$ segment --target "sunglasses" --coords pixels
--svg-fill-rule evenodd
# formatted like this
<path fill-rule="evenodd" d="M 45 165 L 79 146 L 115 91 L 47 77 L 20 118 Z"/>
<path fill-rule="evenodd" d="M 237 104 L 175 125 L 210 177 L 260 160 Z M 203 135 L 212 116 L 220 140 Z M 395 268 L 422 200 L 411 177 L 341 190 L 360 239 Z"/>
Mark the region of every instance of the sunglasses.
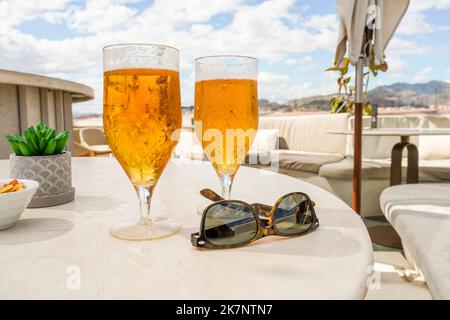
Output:
<path fill-rule="evenodd" d="M 278 199 L 274 206 L 257 203 L 250 204 L 237 200 L 225 200 L 209 189 L 203 189 L 200 193 L 205 197 L 215 202 L 204 209 L 199 232 L 191 234 L 191 242 L 194 247 L 213 249 L 240 247 L 264 237 L 273 235 L 295 237 L 308 233 L 318 228 L 319 222 L 314 209 L 315 204 L 305 193 L 295 192 L 287 194 Z"/>

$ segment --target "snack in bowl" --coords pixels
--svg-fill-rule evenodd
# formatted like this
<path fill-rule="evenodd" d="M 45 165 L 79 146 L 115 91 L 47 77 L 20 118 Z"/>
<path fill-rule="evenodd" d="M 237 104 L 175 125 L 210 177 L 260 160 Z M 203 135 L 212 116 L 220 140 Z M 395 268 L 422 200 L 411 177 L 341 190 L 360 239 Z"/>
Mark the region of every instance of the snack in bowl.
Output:
<path fill-rule="evenodd" d="M 0 179 L 0 230 L 8 229 L 16 224 L 23 212 L 30 202 L 32 197 L 38 189 L 39 184 L 37 181 L 24 179 Z"/>
<path fill-rule="evenodd" d="M 22 190 L 25 188 L 24 184 L 17 181 L 17 179 L 14 179 L 9 182 L 5 184 L 0 184 L 0 193 L 14 192 Z"/>

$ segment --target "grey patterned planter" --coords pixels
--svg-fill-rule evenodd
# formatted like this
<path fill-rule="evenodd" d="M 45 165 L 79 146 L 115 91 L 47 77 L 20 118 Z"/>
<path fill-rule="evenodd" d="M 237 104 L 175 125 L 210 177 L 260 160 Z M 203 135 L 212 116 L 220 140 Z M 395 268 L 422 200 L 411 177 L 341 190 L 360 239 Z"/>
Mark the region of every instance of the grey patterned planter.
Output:
<path fill-rule="evenodd" d="M 11 178 L 30 179 L 39 182 L 39 187 L 28 206 L 30 208 L 54 206 L 69 202 L 74 199 L 75 190 L 72 186 L 71 171 L 71 156 L 70 152 L 65 152 L 61 154 L 50 156 L 17 156 L 13 154 L 10 155 Z"/>

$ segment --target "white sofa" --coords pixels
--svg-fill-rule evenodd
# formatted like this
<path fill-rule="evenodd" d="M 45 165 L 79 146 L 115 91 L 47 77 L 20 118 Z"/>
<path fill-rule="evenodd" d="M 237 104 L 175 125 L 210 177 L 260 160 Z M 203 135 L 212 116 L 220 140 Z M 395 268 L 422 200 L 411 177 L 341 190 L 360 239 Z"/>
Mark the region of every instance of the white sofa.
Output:
<path fill-rule="evenodd" d="M 380 198 L 380 203 L 384 214 L 401 238 L 405 254 L 410 263 L 418 268 L 425 278 L 433 298 L 438 299 L 450 299 L 450 184 L 409 184 L 390 187 L 384 190 Z"/>
<path fill-rule="evenodd" d="M 264 117 L 260 119 L 259 129 L 277 129 L 280 137 L 279 150 L 275 151 L 278 162 L 279 172 L 308 181 L 334 193 L 350 205 L 352 197 L 353 157 L 353 136 L 348 136 L 328 134 L 327 131 L 353 130 L 353 118 L 345 114 L 324 114 L 319 115 L 288 117 Z M 362 170 L 362 216 L 369 216 L 380 215 L 379 197 L 382 191 L 389 186 L 391 152 L 393 145 L 400 141 L 399 137 L 365 137 L 363 138 L 362 155 L 363 159 Z M 450 136 L 426 136 L 421 137 L 412 137 L 411 141 L 419 147 L 420 164 L 419 177 L 420 182 L 450 182 Z M 450 127 L 450 118 L 445 116 L 415 115 L 400 116 L 379 116 L 379 127 Z M 365 117 L 363 122 L 365 127 L 370 126 L 370 117 Z M 404 169 L 406 177 L 406 166 Z"/>
<path fill-rule="evenodd" d="M 353 137 L 349 136 L 329 134 L 329 131 L 353 130 L 353 118 L 346 114 L 319 114 L 321 115 L 260 117 L 259 130 L 276 130 L 278 135 L 278 145 L 271 151 L 271 163 L 257 164 L 251 162 L 246 165 L 272 170 L 311 182 L 335 194 L 351 206 L 352 195 L 353 156 Z M 382 191 L 389 186 L 391 150 L 394 144 L 400 141 L 400 137 L 363 137 L 362 200 L 362 216 L 369 216 L 381 215 L 381 209 L 379 205 L 379 197 Z M 428 136 L 426 137 L 414 137 L 410 140 L 419 147 L 420 162 L 420 170 L 419 177 L 421 182 L 450 182 L 450 136 Z M 417 115 L 400 116 L 379 116 L 379 127 L 450 127 L 450 118 L 443 116 Z M 199 159 L 204 158 L 201 147 L 191 133 L 184 132 L 176 152 L 179 157 L 187 157 Z M 370 117 L 364 117 L 364 126 L 370 126 Z"/>

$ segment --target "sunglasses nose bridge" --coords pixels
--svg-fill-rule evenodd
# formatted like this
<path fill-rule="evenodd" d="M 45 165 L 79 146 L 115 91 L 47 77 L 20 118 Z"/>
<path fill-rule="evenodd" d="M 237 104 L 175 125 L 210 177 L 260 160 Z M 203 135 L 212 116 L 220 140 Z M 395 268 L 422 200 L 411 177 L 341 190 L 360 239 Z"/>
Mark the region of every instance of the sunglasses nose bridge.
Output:
<path fill-rule="evenodd" d="M 264 219 L 263 220 L 260 216 L 260 226 L 262 230 L 263 235 L 266 236 L 273 234 L 273 225 L 271 219 L 268 218 Z"/>

